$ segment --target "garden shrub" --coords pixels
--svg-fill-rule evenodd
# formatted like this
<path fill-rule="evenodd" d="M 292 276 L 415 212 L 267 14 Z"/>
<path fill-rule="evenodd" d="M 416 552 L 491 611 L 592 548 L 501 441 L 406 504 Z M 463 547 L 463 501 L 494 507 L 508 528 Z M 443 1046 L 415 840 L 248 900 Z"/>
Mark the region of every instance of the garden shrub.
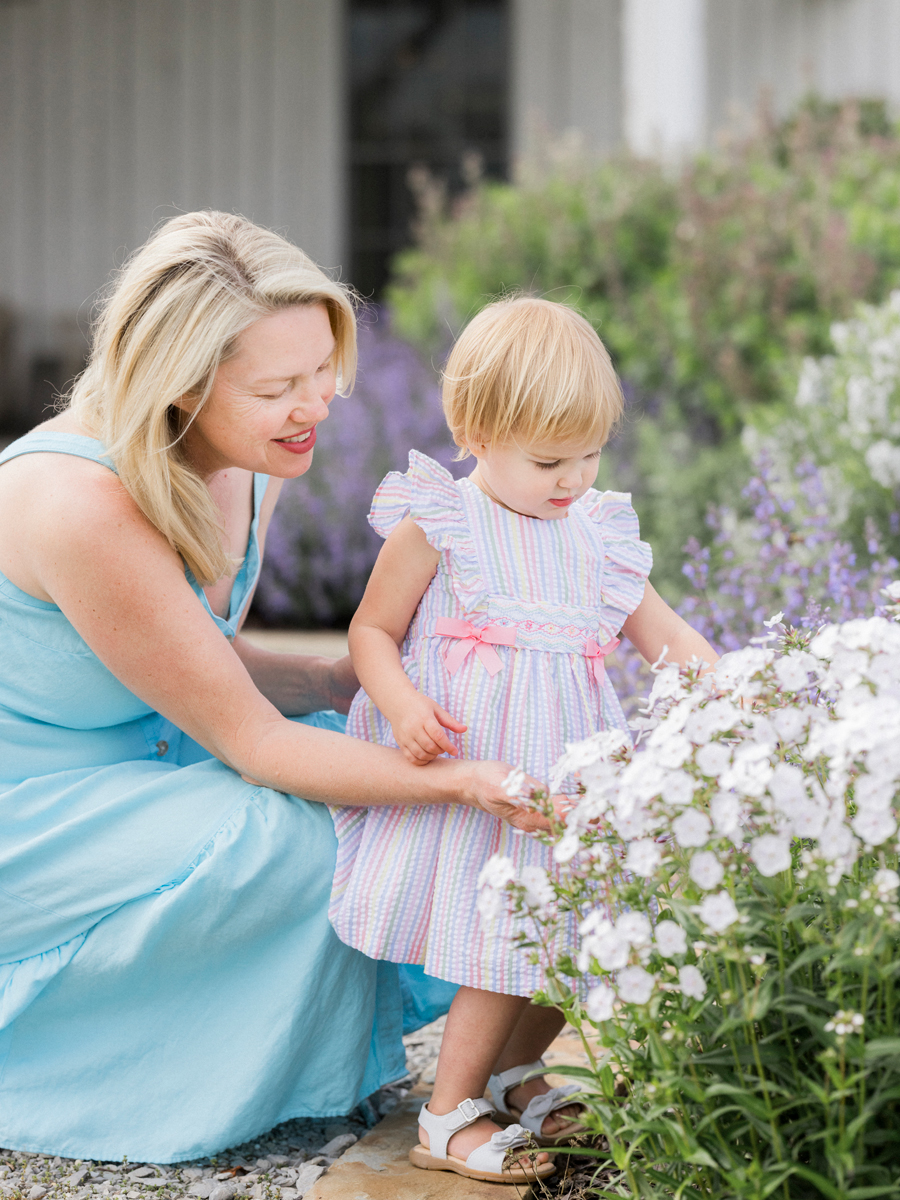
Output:
<path fill-rule="evenodd" d="M 563 820 L 553 815 L 555 872 L 529 867 L 516 879 L 510 860 L 494 857 L 483 871 L 480 905 L 486 918 L 510 901 L 523 918 L 520 951 L 546 962 L 550 981 L 543 1002 L 559 1005 L 583 1036 L 591 1067 L 556 1069 L 577 1076 L 586 1090 L 587 1125 L 609 1141 L 597 1160 L 618 1170 L 618 1179 L 604 1181 L 603 1195 L 758 1200 L 771 1196 L 860 1200 L 900 1191 L 900 1037 L 897 1032 L 900 921 L 897 826 L 900 777 L 900 626 L 888 617 L 899 612 L 900 583 L 889 586 L 883 615 L 824 626 L 811 636 L 771 618 L 756 645 L 725 656 L 713 677 L 660 665 L 635 750 L 624 732 L 609 730 L 568 749 L 547 789 L 553 792 L 570 771 L 579 771 L 583 793 Z M 569 956 L 550 960 L 547 949 L 560 908 L 577 912 L 581 937 Z"/>
<path fill-rule="evenodd" d="M 398 332 L 437 356 L 468 319 L 498 294 L 517 289 L 574 304 L 591 320 L 605 341 L 628 388 L 629 418 L 600 475 L 606 486 L 631 487 L 645 534 L 659 560 L 654 577 L 673 601 L 684 591 L 677 560 L 687 536 L 700 530 L 708 503 L 725 503 L 750 472 L 737 440 L 745 423 L 773 410 L 780 415 L 793 392 L 802 357 L 828 353 L 830 324 L 851 316 L 856 300 L 881 301 L 900 281 L 900 136 L 878 105 L 831 105 L 810 101 L 787 123 L 761 117 L 758 132 L 697 158 L 673 175 L 659 164 L 625 157 L 598 165 L 582 153 L 558 154 L 514 184 L 480 183 L 448 209 L 433 186 L 422 209 L 416 246 L 398 256 L 388 297 Z"/>
<path fill-rule="evenodd" d="M 859 305 L 854 319 L 832 325 L 831 337 L 836 353 L 804 362 L 794 404 L 787 409 L 776 427 L 769 421 L 747 431 L 744 440 L 750 452 L 764 451 L 786 476 L 807 456 L 813 455 L 821 470 L 822 490 L 834 525 L 847 531 L 858 545 L 866 545 L 876 536 L 896 554 L 900 554 L 900 349 L 900 292 L 895 292 L 882 306 Z"/>

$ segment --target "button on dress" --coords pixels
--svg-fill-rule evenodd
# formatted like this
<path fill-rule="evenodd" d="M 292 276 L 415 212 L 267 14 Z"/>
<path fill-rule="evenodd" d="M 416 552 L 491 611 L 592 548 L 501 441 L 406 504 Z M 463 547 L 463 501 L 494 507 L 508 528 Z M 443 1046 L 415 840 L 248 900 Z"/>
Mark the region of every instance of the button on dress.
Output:
<path fill-rule="evenodd" d="M 447 1008 L 453 989 L 366 957 L 339 942 L 326 917 L 337 846 L 328 807 L 247 783 L 118 682 L 55 605 L 27 595 L 0 574 L 0 1146 L 86 1159 L 170 1162 L 210 1154 L 258 1135 L 290 1117 L 344 1115 L 363 1097 L 406 1072 L 400 1034 L 405 1000 L 411 1024 L 423 1023 Z M 224 636 L 232 639 L 259 572 L 258 519 L 268 477 L 254 478 L 254 514 L 245 561 L 235 579 L 228 618 L 215 617 L 195 580 L 191 585 Z M 79 456 L 111 466 L 99 441 L 74 435 L 37 431 L 6 448 L 0 464 L 20 454 L 45 451 Z M 344 718 L 328 712 L 299 719 L 306 724 L 342 730 Z"/>

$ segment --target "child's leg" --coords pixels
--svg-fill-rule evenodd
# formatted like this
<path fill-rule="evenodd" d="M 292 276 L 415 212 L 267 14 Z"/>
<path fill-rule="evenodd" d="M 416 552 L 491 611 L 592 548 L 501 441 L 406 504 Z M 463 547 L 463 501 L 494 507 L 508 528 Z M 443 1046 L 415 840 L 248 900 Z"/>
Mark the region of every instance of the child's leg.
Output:
<path fill-rule="evenodd" d="M 529 1005 L 527 998 L 493 993 L 462 986 L 454 998 L 447 1019 L 436 1071 L 435 1086 L 427 1108 L 436 1115 L 446 1115 L 466 1098 L 479 1098 L 484 1096 L 491 1071 L 523 1012 Z M 500 1127 L 485 1116 L 453 1135 L 448 1143 L 448 1153 L 465 1160 L 474 1149 L 488 1141 Z M 420 1125 L 419 1132 L 422 1145 L 428 1146 L 428 1135 Z M 537 1156 L 536 1162 L 547 1161 L 547 1155 Z"/>
<path fill-rule="evenodd" d="M 533 1005 L 529 1003 L 521 1012 L 512 1033 L 498 1056 L 491 1073 L 495 1074 L 539 1060 L 565 1024 L 564 1015 L 556 1008 Z M 507 1095 L 507 1104 L 521 1113 L 532 1098 L 552 1089 L 544 1077 L 538 1077 L 510 1089 Z M 548 1114 L 542 1125 L 542 1135 L 551 1137 L 579 1117 L 579 1110 L 577 1105 Z"/>

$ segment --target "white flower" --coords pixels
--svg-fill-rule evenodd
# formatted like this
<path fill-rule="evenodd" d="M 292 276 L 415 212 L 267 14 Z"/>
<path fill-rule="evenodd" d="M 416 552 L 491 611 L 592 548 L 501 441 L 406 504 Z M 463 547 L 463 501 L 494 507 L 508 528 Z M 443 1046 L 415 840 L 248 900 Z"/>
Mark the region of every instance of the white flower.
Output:
<path fill-rule="evenodd" d="M 825 860 L 834 861 L 850 853 L 854 845 L 854 841 L 851 831 L 839 818 L 833 817 L 826 824 L 818 839 L 818 848 Z"/>
<path fill-rule="evenodd" d="M 629 1003 L 644 1004 L 649 1000 L 656 982 L 656 977 L 639 966 L 630 966 L 620 972 L 617 980 L 619 996 L 622 1000 Z"/>
<path fill-rule="evenodd" d="M 773 768 L 769 758 L 770 751 L 767 746 L 752 742 L 746 742 L 735 751 L 732 766 L 721 774 L 720 782 L 723 790 L 733 790 L 741 794 L 753 797 L 757 797 L 762 795 L 773 773 Z"/>
<path fill-rule="evenodd" d="M 666 958 L 685 953 L 687 948 L 686 934 L 683 928 L 672 920 L 662 920 L 657 925 L 655 931 L 656 946 L 661 956 Z"/>
<path fill-rule="evenodd" d="M 770 719 L 781 741 L 787 743 L 793 743 L 799 740 L 808 722 L 808 715 L 806 709 L 791 705 L 777 710 L 771 714 Z"/>
<path fill-rule="evenodd" d="M 884 487 L 894 490 L 900 483 L 900 448 L 884 438 L 871 444 L 865 451 L 864 459 L 874 480 Z"/>
<path fill-rule="evenodd" d="M 640 912 L 631 911 L 620 914 L 615 923 L 615 929 L 618 934 L 625 938 L 632 946 L 639 947 L 650 943 L 652 935 L 652 926 L 646 915 Z"/>
<path fill-rule="evenodd" d="M 739 913 L 730 895 L 726 892 L 720 892 L 705 897 L 699 907 L 699 916 L 703 923 L 715 932 L 720 933 L 739 920 Z"/>
<path fill-rule="evenodd" d="M 672 770 L 666 773 L 661 790 L 662 799 L 672 808 L 681 808 L 690 803 L 693 797 L 695 782 L 689 774 L 683 771 Z"/>
<path fill-rule="evenodd" d="M 782 688 L 788 691 L 796 691 L 809 686 L 809 674 L 817 665 L 814 657 L 806 652 L 796 650 L 792 650 L 785 656 L 776 660 L 774 667 L 776 677 Z"/>
<path fill-rule="evenodd" d="M 750 849 L 750 856 L 762 876 L 770 877 L 791 867 L 790 838 L 783 835 L 766 834 L 755 839 L 752 843 Z"/>
<path fill-rule="evenodd" d="M 710 819 L 704 814 L 695 809 L 687 809 L 672 822 L 672 829 L 675 839 L 682 848 L 703 846 L 708 841 L 711 831 Z"/>
<path fill-rule="evenodd" d="M 824 1028 L 825 1032 L 834 1032 L 841 1036 L 845 1036 L 861 1029 L 865 1022 L 864 1016 L 852 1010 L 838 1010 L 830 1021 L 825 1024 Z"/>
<path fill-rule="evenodd" d="M 720 792 L 714 795 L 710 802 L 710 811 L 716 832 L 721 836 L 730 837 L 739 830 L 742 817 L 742 807 L 737 797 L 733 794 Z"/>
<path fill-rule="evenodd" d="M 717 778 L 731 765 L 732 751 L 730 747 L 721 742 L 710 742 L 698 750 L 695 760 L 699 769 L 704 776 L 712 778 Z"/>
<path fill-rule="evenodd" d="M 774 626 L 783 623 L 784 614 L 783 611 L 779 611 L 769 619 L 763 621 L 763 625 L 767 628 L 771 629 Z"/>
<path fill-rule="evenodd" d="M 853 830 L 866 844 L 873 846 L 879 846 L 896 832 L 897 823 L 893 816 L 890 812 L 871 809 L 865 809 L 858 812 L 851 822 Z"/>
<path fill-rule="evenodd" d="M 494 854 L 480 871 L 478 881 L 479 893 L 477 903 L 480 914 L 488 922 L 498 917 L 505 907 L 506 899 L 504 893 L 507 885 L 516 879 L 514 864 L 510 858 Z"/>
<path fill-rule="evenodd" d="M 863 774 L 854 783 L 854 800 L 858 809 L 865 809 L 884 810 L 890 807 L 896 788 L 895 781 L 889 776 L 885 778 L 875 774 Z"/>
<path fill-rule="evenodd" d="M 880 868 L 875 874 L 873 878 L 874 885 L 880 896 L 885 897 L 891 893 L 897 891 L 900 886 L 900 875 L 892 869 L 886 868 Z"/>
<path fill-rule="evenodd" d="M 627 869 L 637 875 L 646 878 L 653 874 L 662 857 L 662 849 L 658 843 L 648 838 L 630 843 L 625 863 Z"/>
<path fill-rule="evenodd" d="M 900 602 L 900 580 L 896 580 L 889 583 L 886 588 L 881 589 L 881 594 L 885 595 L 890 600 L 895 603 Z"/>
<path fill-rule="evenodd" d="M 526 775 L 524 771 L 515 767 L 510 771 L 508 775 L 501 785 L 508 796 L 512 799 L 518 799 L 522 797 L 522 790 Z"/>
<path fill-rule="evenodd" d="M 559 863 L 569 862 L 579 852 L 581 845 L 578 827 L 574 826 L 567 829 L 565 833 L 553 849 L 554 860 Z"/>
<path fill-rule="evenodd" d="M 699 851 L 692 856 L 689 870 L 690 878 L 701 888 L 708 891 L 719 885 L 724 877 L 724 868 L 712 851 Z"/>
<path fill-rule="evenodd" d="M 600 936 L 593 939 L 591 947 L 591 952 L 603 969 L 609 971 L 615 971 L 625 966 L 628 961 L 630 946 L 627 938 L 613 928 L 611 928 Z"/>
<path fill-rule="evenodd" d="M 800 768 L 794 765 L 783 762 L 778 762 L 766 787 L 780 809 L 790 811 L 791 804 L 808 799 L 805 778 Z"/>
<path fill-rule="evenodd" d="M 603 982 L 590 990 L 587 997 L 586 1008 L 588 1016 L 591 1020 L 598 1023 L 612 1019 L 616 994 L 613 989 Z"/>
<path fill-rule="evenodd" d="M 707 986 L 703 976 L 696 966 L 686 965 L 679 969 L 679 982 L 683 993 L 695 1000 L 702 1000 L 706 994 Z"/>
<path fill-rule="evenodd" d="M 730 731 L 741 717 L 741 710 L 728 700 L 720 698 L 709 702 L 704 706 L 695 710 L 685 723 L 684 734 L 696 745 L 705 745 L 715 733 Z"/>
<path fill-rule="evenodd" d="M 525 902 L 531 908 L 546 914 L 556 898 L 547 873 L 545 869 L 539 866 L 527 865 L 521 869 L 519 880 L 525 889 Z"/>

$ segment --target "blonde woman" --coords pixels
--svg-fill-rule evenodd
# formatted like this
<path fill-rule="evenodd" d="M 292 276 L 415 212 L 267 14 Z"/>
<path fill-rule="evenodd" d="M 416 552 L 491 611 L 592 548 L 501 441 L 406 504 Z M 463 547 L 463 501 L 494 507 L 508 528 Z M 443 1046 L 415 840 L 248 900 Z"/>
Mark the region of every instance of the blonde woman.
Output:
<path fill-rule="evenodd" d="M 400 975 L 340 943 L 326 920 L 337 846 L 326 801 L 358 806 L 461 803 L 524 825 L 502 788 L 506 765 L 438 760 L 423 770 L 394 750 L 343 737 L 334 709 L 346 712 L 358 685 L 349 662 L 263 653 L 240 636 L 281 481 L 305 474 L 333 395 L 351 386 L 355 365 L 355 315 L 346 293 L 294 246 L 238 217 L 205 211 L 170 220 L 123 268 L 101 315 L 90 360 L 66 410 L 12 444 L 0 460 L 0 1146 L 83 1158 L 179 1161 L 241 1142 L 295 1115 L 338 1115 L 402 1071 Z"/>

